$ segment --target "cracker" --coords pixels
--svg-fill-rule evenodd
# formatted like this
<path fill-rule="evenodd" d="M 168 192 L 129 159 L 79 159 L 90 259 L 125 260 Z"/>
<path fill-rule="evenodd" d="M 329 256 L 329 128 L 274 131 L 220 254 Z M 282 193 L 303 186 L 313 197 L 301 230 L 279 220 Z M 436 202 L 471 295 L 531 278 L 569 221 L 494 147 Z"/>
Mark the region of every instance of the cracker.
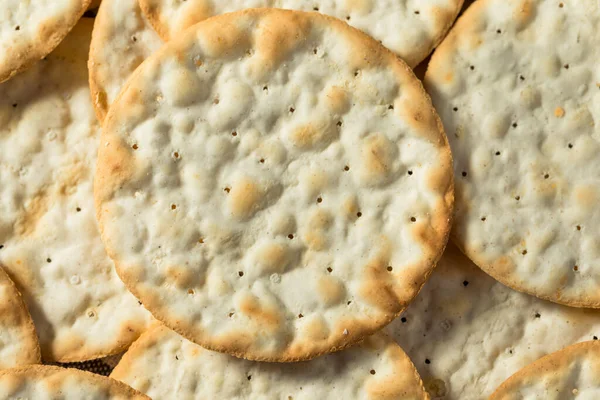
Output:
<path fill-rule="evenodd" d="M 571 346 L 542 358 L 513 375 L 496 390 L 489 400 L 510 400 L 514 399 L 533 400 L 540 399 L 555 400 L 576 398 L 587 399 L 596 399 L 600 397 L 600 342 L 594 341 L 589 341 Z"/>
<path fill-rule="evenodd" d="M 105 0 L 101 6 L 96 17 L 93 31 L 88 64 L 90 77 L 90 85 L 94 106 L 98 119 L 102 121 L 106 115 L 109 106 L 114 101 L 125 82 L 142 61 L 148 57 L 162 45 L 161 40 L 146 20 L 142 13 L 137 0 Z"/>
<path fill-rule="evenodd" d="M 441 125 L 419 81 L 401 60 L 369 37 L 338 20 L 318 14 L 271 9 L 255 9 L 211 18 L 163 47 L 138 68 L 110 110 L 104 125 L 95 184 L 96 207 L 103 239 L 122 279 L 153 315 L 184 336 L 208 348 L 255 360 L 289 361 L 306 359 L 345 347 L 382 328 L 405 308 L 426 280 L 446 244 L 453 201 L 451 155 Z"/>
<path fill-rule="evenodd" d="M 59 399 L 71 400 L 87 398 L 99 399 L 122 400 L 130 399 L 143 400 L 150 398 L 119 381 L 91 373 L 75 369 L 39 365 L 22 367 L 0 371 L 0 399 Z"/>
<path fill-rule="evenodd" d="M 450 400 L 477 400 L 489 397 L 500 384 L 520 369 L 541 357 L 577 342 L 592 340 L 600 337 L 600 310 L 573 308 L 546 301 L 510 289 L 490 277 L 479 269 L 454 246 L 449 244 L 436 269 L 417 297 L 402 316 L 394 321 L 387 329 L 414 362 L 432 398 Z"/>
<path fill-rule="evenodd" d="M 0 369 L 9 368 L 24 365 L 40 363 L 41 359 L 39 345 L 33 322 L 27 308 L 14 284 L 0 267 Z"/>
<path fill-rule="evenodd" d="M 155 399 L 183 398 L 198 399 L 247 399 L 251 398 L 292 399 L 429 399 L 414 365 L 398 345 L 386 335 L 378 333 L 368 338 L 361 344 L 345 351 L 324 356 L 308 362 L 282 364 L 253 362 L 210 351 L 190 342 L 164 326 L 158 325 L 142 335 L 124 356 L 110 376 L 125 383 Z"/>
<path fill-rule="evenodd" d="M 403 58 L 409 66 L 415 67 L 428 55 L 443 38 L 452 25 L 462 6 L 464 0 L 421 0 L 417 1 L 407 0 L 380 1 L 374 0 L 320 0 L 312 2 L 292 0 L 242 0 L 224 1 L 202 0 L 175 1 L 165 0 L 139 0 L 145 14 L 156 30 L 164 40 L 176 37 L 178 33 L 194 24 L 212 16 L 254 7 L 271 7 L 304 11 L 317 11 L 340 19 L 370 35 Z"/>
<path fill-rule="evenodd" d="M 17 77 L 0 85 L 0 148 L 4 149 L 0 156 L 0 262 L 22 293 L 36 326 L 44 361 L 80 361 L 120 352 L 129 346 L 145 328 L 150 316 L 121 283 L 99 237 L 93 201 L 93 175 L 100 131 L 90 99 L 86 62 L 92 26 L 91 20 L 83 18 L 61 45 L 43 61 Z"/>
<path fill-rule="evenodd" d="M 0 82 L 10 79 L 18 73 L 26 69 L 50 53 L 66 36 L 86 10 L 91 0 L 32 0 L 28 1 L 16 0 L 1 0 L 0 5 Z"/>
<path fill-rule="evenodd" d="M 460 19 L 433 56 L 425 79 L 427 87 L 446 128 L 454 155 L 457 190 L 456 219 L 452 238 L 474 262 L 493 277 L 514 289 L 556 302 L 577 307 L 600 307 L 600 252 L 598 200 L 600 196 L 600 164 L 597 158 L 600 146 L 596 139 L 600 133 L 600 76 L 597 66 L 600 61 L 600 4 L 594 0 L 562 2 L 551 0 L 521 1 L 484 0 L 475 2 Z"/>

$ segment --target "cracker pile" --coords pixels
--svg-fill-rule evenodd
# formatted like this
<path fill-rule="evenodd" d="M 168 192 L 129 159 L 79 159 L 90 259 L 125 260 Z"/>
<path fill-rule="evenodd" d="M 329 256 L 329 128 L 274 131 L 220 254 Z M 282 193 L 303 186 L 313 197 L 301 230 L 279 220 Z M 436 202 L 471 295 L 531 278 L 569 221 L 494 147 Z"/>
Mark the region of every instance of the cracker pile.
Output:
<path fill-rule="evenodd" d="M 0 398 L 99 399 L 536 399 L 595 398 L 600 392 L 600 293 L 598 213 L 600 182 L 597 158 L 600 121 L 600 4 L 595 0 L 321 0 L 310 2 L 283 0 L 28 0 L 4 0 L 0 10 Z"/>

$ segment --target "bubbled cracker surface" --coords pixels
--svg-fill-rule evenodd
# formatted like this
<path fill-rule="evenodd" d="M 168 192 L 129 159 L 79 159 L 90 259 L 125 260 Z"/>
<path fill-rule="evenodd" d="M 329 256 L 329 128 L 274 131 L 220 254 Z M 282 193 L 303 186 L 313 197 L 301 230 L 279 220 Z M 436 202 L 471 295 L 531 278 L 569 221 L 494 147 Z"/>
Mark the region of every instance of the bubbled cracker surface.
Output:
<path fill-rule="evenodd" d="M 497 279 L 512 287 L 553 301 L 576 306 L 600 307 L 600 284 L 598 222 L 600 216 L 597 205 L 600 194 L 598 153 L 600 149 L 600 71 L 597 66 L 600 59 L 600 6 L 596 0 L 577 0 L 560 2 L 552 0 L 522 1 L 484 0 L 470 7 L 435 53 L 426 76 L 426 84 L 445 125 L 454 155 L 457 197 L 454 239 L 475 263 Z"/>
<path fill-rule="evenodd" d="M 140 4 L 156 29 L 164 39 L 176 37 L 178 32 L 208 17 L 250 8 L 270 7 L 305 11 L 317 11 L 340 19 L 370 35 L 403 58 L 412 68 L 425 58 L 442 39 L 454 21 L 462 6 L 464 0 L 328 0 L 308 1 L 286 0 L 235 0 L 231 1 L 203 0 L 174 1 L 169 0 L 140 0 Z"/>
<path fill-rule="evenodd" d="M 36 333 L 31 317 L 19 293 L 14 284 L 0 267 L 0 369 L 10 368 L 22 365 L 40 363 L 40 350 Z"/>
<path fill-rule="evenodd" d="M 292 399 L 296 400 L 307 399 L 428 399 L 417 372 L 409 359 L 399 346 L 387 336 L 379 333 L 367 339 L 363 344 L 341 352 L 324 356 L 311 361 L 285 364 L 253 362 L 210 351 L 188 341 L 164 326 L 156 326 L 142 335 L 125 355 L 110 376 L 125 383 L 155 399 Z"/>
<path fill-rule="evenodd" d="M 99 236 L 93 202 L 92 184 L 100 129 L 95 118 L 87 83 L 86 60 L 92 25 L 90 20 L 84 19 L 53 53 L 22 75 L 0 85 L 0 148 L 4 149 L 0 157 L 0 263 L 20 289 L 31 313 L 39 335 L 43 358 L 49 361 L 78 361 L 119 352 L 137 338 L 149 319 L 149 315 L 126 289 L 114 271 L 114 266 L 106 254 Z"/>
<path fill-rule="evenodd" d="M 522 369 L 499 387 L 490 398 L 490 400 L 527 400 L 596 399 L 600 397 L 600 342 L 594 341 L 590 341 L 571 346 L 545 357 Z"/>
<path fill-rule="evenodd" d="M 336 20 L 317 14 L 265 9 L 212 18 L 164 47 L 138 69 L 107 116 L 100 148 L 95 193 L 103 239 L 122 279 L 152 313 L 176 331 L 204 346 L 253 359 L 286 360 L 305 359 L 346 346 L 385 325 L 409 303 L 428 276 L 445 243 L 453 199 L 450 151 L 436 116 L 418 81 L 396 57 L 366 36 Z"/>
<path fill-rule="evenodd" d="M 477 400 L 489 397 L 500 384 L 522 368 L 543 356 L 578 342 L 593 340 L 600 338 L 600 312 L 596 310 L 573 308 L 557 304 L 515 291 L 499 283 L 480 270 L 453 246 L 449 245 L 428 282 L 408 309 L 386 329 L 398 342 L 415 364 L 432 399 L 457 400 Z"/>
<path fill-rule="evenodd" d="M 143 61 L 162 45 L 162 41 L 154 31 L 142 13 L 137 0 L 105 0 L 102 4 L 95 19 L 89 58 L 90 84 L 94 106 L 99 119 L 103 120 L 106 115 L 108 108 L 116 98 L 121 88 L 132 73 Z"/>
<path fill-rule="evenodd" d="M 52 51 L 68 33 L 89 5 L 90 0 L 3 0 L 0 4 L 0 82 L 10 78 L 20 71 L 28 67 Z"/>
<path fill-rule="evenodd" d="M 82 399 L 107 400 L 146 400 L 150 398 L 120 382 L 109 378 L 83 371 L 52 366 L 34 366 L 22 367 L 0 371 L 0 399 L 52 399 L 75 400 Z"/>

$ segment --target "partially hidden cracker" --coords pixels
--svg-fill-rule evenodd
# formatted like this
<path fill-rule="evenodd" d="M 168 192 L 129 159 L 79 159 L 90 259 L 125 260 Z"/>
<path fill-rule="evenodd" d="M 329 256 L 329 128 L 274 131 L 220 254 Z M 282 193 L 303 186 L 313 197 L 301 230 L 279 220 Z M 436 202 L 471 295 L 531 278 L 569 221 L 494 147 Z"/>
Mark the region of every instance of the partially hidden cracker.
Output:
<path fill-rule="evenodd" d="M 454 246 L 449 244 L 436 269 L 417 297 L 402 315 L 386 328 L 387 333 L 394 337 L 415 364 L 432 399 L 457 400 L 477 400 L 489 397 L 500 384 L 522 368 L 541 357 L 577 342 L 596 340 L 600 337 L 600 310 L 574 308 L 539 299 L 513 290 L 496 281 L 480 270 Z"/>
<path fill-rule="evenodd" d="M 457 199 L 452 239 L 480 267 L 495 278 L 514 289 L 562 304 L 579 307 L 600 307 L 600 247 L 598 201 L 600 197 L 600 163 L 597 156 L 600 151 L 600 71 L 597 66 L 600 61 L 600 4 L 595 0 L 576 0 L 572 1 L 536 0 L 526 1 L 482 0 L 476 2 L 468 9 L 433 55 L 424 81 L 446 128 L 455 160 L 456 192 Z"/>
<path fill-rule="evenodd" d="M 27 0 L 1 0 L 0 5 L 0 82 L 10 79 L 18 73 L 28 68 L 54 50 L 74 26 L 86 10 L 92 0 Z"/>
<path fill-rule="evenodd" d="M 570 346 L 564 349 L 546 356 L 521 370 L 512 376 L 493 393 L 489 400 L 558 400 L 575 398 L 580 399 L 595 399 L 600 398 L 600 341 L 589 341 Z"/>
<path fill-rule="evenodd" d="M 148 57 L 162 45 L 162 41 L 144 17 L 139 6 L 138 0 L 104 0 L 95 19 L 88 64 L 90 85 L 93 102 L 97 117 L 101 121 L 105 118 L 108 108 L 116 98 L 123 85 L 136 68 Z"/>
<path fill-rule="evenodd" d="M 293 0 L 237 0 L 225 1 L 203 0 L 174 1 L 168 0 L 140 0 L 140 5 L 151 23 L 164 40 L 169 40 L 185 29 L 209 17 L 248 8 L 270 7 L 303 11 L 315 11 L 338 18 L 365 32 L 399 55 L 409 66 L 414 67 L 427 57 L 434 48 L 443 38 L 452 25 L 462 6 L 464 0 L 396 0 L 388 1 L 366 0 L 319 0 L 310 2 Z"/>
<path fill-rule="evenodd" d="M 127 290 L 118 277 L 100 239 L 93 203 L 93 178 L 100 131 L 90 99 L 86 62 L 92 26 L 91 20 L 83 18 L 56 50 L 26 72 L 0 85 L 0 147 L 5 150 L 0 155 L 0 264 L 16 284 L 29 308 L 39 336 L 43 360 L 48 361 L 80 361 L 121 352 L 140 335 L 151 317 Z"/>
<path fill-rule="evenodd" d="M 0 267 L 0 369 L 10 368 L 24 365 L 41 363 L 40 349 L 34 325 L 28 310 L 17 289 L 6 273 Z"/>
<path fill-rule="evenodd" d="M 123 383 L 116 380 L 80 370 L 43 365 L 20 367 L 0 371 L 0 398 L 5 399 L 57 399 L 72 400 L 85 399 L 112 400 L 149 400 L 150 398 L 135 390 Z"/>
<path fill-rule="evenodd" d="M 123 281 L 157 318 L 187 338 L 206 347 L 255 360 L 298 361 L 343 348 L 380 329 L 398 315 L 417 294 L 443 251 L 449 230 L 453 198 L 452 159 L 440 121 L 422 87 L 407 66 L 392 53 L 361 32 L 336 19 L 320 14 L 271 9 L 254 9 L 208 19 L 160 49 L 137 69 L 106 116 L 100 148 L 95 186 L 96 209 L 103 239 Z"/>
<path fill-rule="evenodd" d="M 363 343 L 345 351 L 324 356 L 311 361 L 284 364 L 247 361 L 204 349 L 163 326 L 157 325 L 142 335 L 125 354 L 110 376 L 125 383 L 155 399 L 257 399 L 261 398 L 284 399 L 397 399 L 429 399 L 417 372 L 410 360 L 398 345 L 386 335 L 378 333 L 366 339 Z"/>

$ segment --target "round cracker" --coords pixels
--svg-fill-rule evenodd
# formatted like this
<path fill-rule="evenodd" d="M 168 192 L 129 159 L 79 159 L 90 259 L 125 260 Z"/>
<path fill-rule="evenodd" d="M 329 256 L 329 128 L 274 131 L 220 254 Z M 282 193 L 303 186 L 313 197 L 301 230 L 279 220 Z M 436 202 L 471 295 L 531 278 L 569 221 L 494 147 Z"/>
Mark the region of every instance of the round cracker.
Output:
<path fill-rule="evenodd" d="M 123 85 L 136 68 L 148 57 L 162 45 L 162 41 L 154 31 L 143 15 L 137 0 L 105 0 L 101 5 L 95 20 L 88 63 L 90 86 L 94 106 L 98 120 L 103 121 L 108 111 L 109 105 L 113 103 Z"/>
<path fill-rule="evenodd" d="M 555 400 L 575 398 L 594 399 L 600 397 L 600 341 L 589 341 L 570 346 L 564 349 L 546 356 L 522 369 L 507 380 L 490 396 L 490 400 L 515 400 L 519 399 L 528 400 L 540 399 Z"/>
<path fill-rule="evenodd" d="M 446 243 L 453 200 L 451 156 L 441 124 L 422 87 L 409 68 L 392 53 L 367 36 L 336 19 L 319 14 L 270 9 L 255 9 L 211 18 L 160 49 L 137 70 L 109 112 L 104 125 L 95 184 L 96 207 L 104 241 L 123 281 L 157 318 L 187 338 L 206 347 L 250 359 L 286 361 L 307 359 L 347 346 L 380 329 L 398 315 L 415 296 L 433 268 Z"/>
<path fill-rule="evenodd" d="M 83 18 L 57 49 L 41 62 L 19 76 L 0 85 L 0 147 L 7 150 L 0 153 L 0 246 L 0 263 L 15 282 L 27 303 L 38 332 L 43 358 L 48 361 L 81 361 L 121 352 L 129 346 L 145 328 L 150 316 L 124 286 L 114 271 L 114 266 L 105 251 L 98 231 L 93 201 L 93 178 L 100 131 L 90 99 L 86 62 L 92 26 L 91 20 Z"/>
<path fill-rule="evenodd" d="M 427 57 L 449 30 L 462 7 L 463 0 L 421 0 L 417 2 L 410 0 L 379 1 L 375 0 L 319 0 L 314 2 L 291 0 L 242 0 L 224 1 L 202 0 L 175 1 L 161 0 L 140 0 L 140 4 L 148 19 L 162 38 L 167 41 L 194 24 L 212 16 L 249 8 L 270 7 L 303 11 L 317 11 L 343 20 L 352 26 L 365 32 L 399 55 L 409 66 L 414 67 Z"/>
<path fill-rule="evenodd" d="M 127 384 L 155 399 L 185 398 L 206 399 L 216 398 L 229 399 L 264 398 L 291 399 L 303 398 L 310 399 L 429 399 L 416 369 L 402 349 L 389 336 L 379 333 L 368 338 L 361 344 L 344 351 L 324 356 L 308 362 L 280 364 L 248 361 L 204 349 L 163 326 L 158 325 L 142 335 L 125 354 L 110 376 Z"/>
<path fill-rule="evenodd" d="M 39 343 L 33 322 L 27 308 L 14 284 L 1 267 L 0 270 L 0 369 L 10 368 L 23 365 L 40 363 L 41 359 Z"/>
<path fill-rule="evenodd" d="M 454 246 L 449 244 L 437 267 L 417 297 L 402 315 L 385 329 L 406 352 L 415 364 L 431 397 L 449 400 L 461 399 L 472 400 L 488 398 L 499 385 L 520 369 L 545 355 L 559 350 L 574 343 L 600 338 L 600 310 L 574 308 L 539 299 L 513 290 L 493 279 L 476 266 Z"/>
<path fill-rule="evenodd" d="M 483 270 L 510 287 L 555 302 L 578 307 L 600 307 L 600 250 L 597 203 L 600 193 L 600 165 L 596 156 L 599 151 L 600 119 L 600 77 L 597 66 L 600 59 L 599 40 L 600 6 L 596 0 L 581 0 L 561 3 L 553 0 L 517 1 L 485 0 L 473 3 L 433 55 L 425 81 L 445 125 L 454 154 L 457 191 L 456 218 L 452 236 L 462 250 Z"/>
<path fill-rule="evenodd" d="M 135 390 L 123 383 L 113 379 L 88 372 L 69 368 L 63 368 L 55 366 L 37 365 L 16 368 L 0 371 L 0 398 L 7 399 L 36 399 L 40 398 L 49 399 L 59 398 L 64 399 L 81 399 L 86 398 L 120 400 L 134 399 L 139 400 L 149 400 L 150 398 Z"/>
<path fill-rule="evenodd" d="M 10 79 L 18 73 L 28 68 L 54 50 L 70 31 L 87 9 L 92 0 L 32 0 L 28 1 L 14 0 L 3 0 L 0 4 L 0 82 Z"/>

